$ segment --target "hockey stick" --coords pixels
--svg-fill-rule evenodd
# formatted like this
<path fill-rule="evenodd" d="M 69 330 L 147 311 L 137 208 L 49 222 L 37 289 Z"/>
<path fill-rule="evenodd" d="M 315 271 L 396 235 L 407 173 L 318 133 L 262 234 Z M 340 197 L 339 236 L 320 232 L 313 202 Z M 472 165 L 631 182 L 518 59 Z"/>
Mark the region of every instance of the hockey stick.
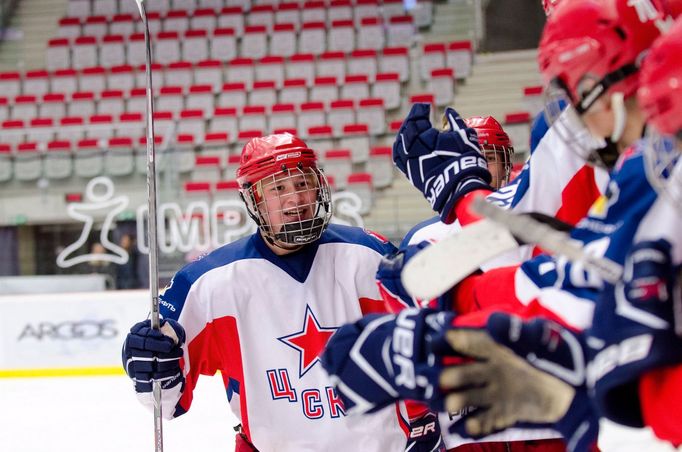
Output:
<path fill-rule="evenodd" d="M 150 316 L 152 329 L 160 330 L 158 271 L 157 211 L 155 153 L 153 113 L 153 93 L 151 63 L 151 41 L 145 5 L 145 0 L 135 0 L 139 9 L 144 28 L 144 32 L 146 52 L 145 57 L 146 81 L 146 122 L 147 136 L 146 140 L 147 162 L 147 182 L 148 216 L 147 231 L 149 247 L 149 273 L 151 304 Z M 161 383 L 153 380 L 154 430 L 155 452 L 163 452 L 162 408 L 161 403 Z"/>
<path fill-rule="evenodd" d="M 484 219 L 465 227 L 460 231 L 426 248 L 409 260 L 402 271 L 401 278 L 403 284 L 408 293 L 417 299 L 429 300 L 441 295 L 480 267 L 483 263 L 504 252 L 517 248 L 519 244 L 506 228 L 489 220 Z"/>
<path fill-rule="evenodd" d="M 564 255 L 570 260 L 582 263 L 587 268 L 597 272 L 605 281 L 612 282 L 619 280 L 622 273 L 622 266 L 608 259 L 592 256 L 586 253 L 581 246 L 572 241 L 569 235 L 526 215 L 519 215 L 500 208 L 480 198 L 472 204 L 473 211 L 488 218 L 466 227 L 456 234 L 448 237 L 426 248 L 408 262 L 402 272 L 401 279 L 408 293 L 418 299 L 432 299 L 444 293 L 493 257 L 520 246 L 514 237 L 518 237 L 523 243 L 536 244 L 548 252 Z"/>
<path fill-rule="evenodd" d="M 513 235 L 525 243 L 537 244 L 542 249 L 553 254 L 562 255 L 571 261 L 581 263 L 586 269 L 596 272 L 604 280 L 611 283 L 615 283 L 621 279 L 623 269 L 621 265 L 607 258 L 590 255 L 585 251 L 580 242 L 571 239 L 567 233 L 555 229 L 526 215 L 518 215 L 494 205 L 478 197 L 471 205 L 474 212 L 500 224 L 507 228 Z"/>

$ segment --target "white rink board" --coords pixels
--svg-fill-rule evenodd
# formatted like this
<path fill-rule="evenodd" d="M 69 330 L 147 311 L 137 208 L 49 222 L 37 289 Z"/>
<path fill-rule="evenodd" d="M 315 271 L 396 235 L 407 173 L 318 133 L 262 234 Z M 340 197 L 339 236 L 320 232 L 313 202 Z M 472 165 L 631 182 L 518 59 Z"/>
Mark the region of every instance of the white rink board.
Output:
<path fill-rule="evenodd" d="M 121 348 L 125 336 L 132 325 L 146 318 L 149 312 L 150 298 L 148 290 L 114 291 L 75 293 L 16 295 L 0 297 L 0 370 L 62 368 L 121 367 Z"/>

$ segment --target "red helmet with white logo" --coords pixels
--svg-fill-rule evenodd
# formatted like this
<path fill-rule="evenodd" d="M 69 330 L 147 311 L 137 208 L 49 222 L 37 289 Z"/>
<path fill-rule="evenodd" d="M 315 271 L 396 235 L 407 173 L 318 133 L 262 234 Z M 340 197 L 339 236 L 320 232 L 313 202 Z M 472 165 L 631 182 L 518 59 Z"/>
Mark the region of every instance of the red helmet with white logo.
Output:
<path fill-rule="evenodd" d="M 486 155 L 489 165 L 493 163 L 497 163 L 501 164 L 504 171 L 504 176 L 499 180 L 493 173 L 493 185 L 499 188 L 509 182 L 509 178 L 512 166 L 512 158 L 514 150 L 508 135 L 497 120 L 491 116 L 474 116 L 464 120 L 467 126 L 473 128 L 477 134 L 479 145 Z"/>
<path fill-rule="evenodd" d="M 546 15 L 548 18 L 552 13 L 553 11 L 556 7 L 560 0 L 542 0 L 542 5 Z"/>
<path fill-rule="evenodd" d="M 305 142 L 296 136 L 286 133 L 253 138 L 243 148 L 237 173 L 237 182 L 243 187 L 248 184 L 254 184 L 263 178 L 281 171 L 285 168 L 293 168 L 297 166 L 308 167 L 316 166 L 316 156 L 313 150 L 308 148 Z"/>
<path fill-rule="evenodd" d="M 572 0 L 560 3 L 548 19 L 541 38 L 538 57 L 540 69 L 547 84 L 554 83 L 564 90 L 579 114 L 583 113 L 603 94 L 609 91 L 622 92 L 626 97 L 634 94 L 638 83 L 637 72 L 641 57 L 666 26 L 666 18 L 651 0 Z M 580 83 L 588 76 L 594 83 L 583 88 Z"/>
<path fill-rule="evenodd" d="M 243 148 L 237 175 L 240 191 L 250 216 L 257 224 L 264 238 L 271 243 L 283 248 L 297 247 L 311 242 L 319 238 L 331 219 L 331 192 L 326 178 L 318 167 L 315 153 L 299 138 L 288 133 L 282 133 L 252 139 Z"/>

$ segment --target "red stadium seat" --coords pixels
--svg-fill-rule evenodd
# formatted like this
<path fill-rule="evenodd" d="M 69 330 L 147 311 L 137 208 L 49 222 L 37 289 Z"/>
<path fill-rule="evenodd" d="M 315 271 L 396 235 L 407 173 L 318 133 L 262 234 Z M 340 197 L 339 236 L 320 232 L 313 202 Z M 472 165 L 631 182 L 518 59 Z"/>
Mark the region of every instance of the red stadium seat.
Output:
<path fill-rule="evenodd" d="M 333 76 L 327 76 L 325 77 L 316 77 L 313 85 L 310 90 L 309 96 L 310 102 L 322 102 L 326 105 L 333 101 L 338 99 L 338 93 L 337 78 Z"/>
<path fill-rule="evenodd" d="M 217 104 L 218 107 L 222 107 L 241 108 L 247 104 L 247 93 L 245 83 L 241 82 L 235 83 L 227 83 L 223 84 L 222 89 L 218 97 Z"/>
<path fill-rule="evenodd" d="M 386 118 L 384 101 L 380 98 L 366 98 L 359 101 L 356 117 L 358 123 L 369 125 L 369 133 L 372 135 L 380 135 L 386 132 Z"/>
<path fill-rule="evenodd" d="M 352 171 L 351 150 L 338 148 L 327 150 L 324 154 L 324 169 L 326 174 L 334 177 L 335 182 L 338 189 L 344 189 L 347 185 L 347 180 Z"/>
<path fill-rule="evenodd" d="M 263 81 L 256 81 L 253 85 L 248 98 L 248 103 L 252 105 L 263 105 L 268 107 L 275 104 L 277 101 L 277 92 L 275 80 L 265 80 Z"/>
<path fill-rule="evenodd" d="M 328 46 L 328 51 L 340 51 L 345 53 L 349 53 L 355 50 L 356 46 L 355 29 L 352 18 L 332 20 L 331 27 L 328 32 L 328 37 L 329 41 Z M 349 10 L 351 10 L 350 2 L 345 2 Z M 330 11 L 330 16 L 334 10 L 333 5 Z M 350 14 L 352 17 L 352 12 Z"/>
<path fill-rule="evenodd" d="M 351 99 L 342 99 L 342 100 L 331 101 L 329 112 L 327 116 L 327 123 L 332 126 L 334 136 L 339 138 L 343 133 L 343 127 L 348 124 L 352 124 L 356 122 L 355 113 L 355 102 Z"/>
<path fill-rule="evenodd" d="M 351 159 L 353 163 L 357 163 L 366 162 L 368 158 L 370 145 L 369 128 L 367 124 L 348 124 L 343 127 L 343 135 L 339 141 L 339 147 L 351 150 Z"/>
<path fill-rule="evenodd" d="M 44 159 L 44 176 L 49 179 L 65 179 L 71 176 L 73 171 L 72 156 L 72 145 L 70 141 L 62 140 L 48 142 Z"/>
<path fill-rule="evenodd" d="M 99 64 L 105 67 L 119 66 L 126 63 L 124 38 L 122 35 L 114 34 L 103 36 L 101 41 L 99 59 Z"/>
<path fill-rule="evenodd" d="M 324 1 L 313 0 L 311 1 L 305 1 L 301 10 L 301 26 L 307 22 L 319 22 L 325 24 L 327 20 L 327 11 L 326 6 Z"/>
<path fill-rule="evenodd" d="M 230 61 L 237 57 L 237 40 L 234 28 L 218 28 L 214 30 L 210 45 L 210 59 L 222 61 Z"/>
<path fill-rule="evenodd" d="M 49 74 L 47 70 L 39 70 L 27 71 L 24 76 L 23 85 L 23 91 L 25 94 L 29 94 L 37 96 L 42 96 L 50 91 Z"/>
<path fill-rule="evenodd" d="M 353 173 L 348 176 L 347 181 L 347 190 L 358 195 L 361 201 L 359 212 L 361 215 L 365 215 L 369 213 L 373 204 L 374 193 L 373 186 L 373 176 L 369 173 Z"/>
<path fill-rule="evenodd" d="M 188 30 L 184 32 L 184 38 L 182 44 L 182 49 L 181 56 L 183 60 L 188 61 L 195 64 L 209 58 L 209 44 L 207 31 L 202 29 L 195 30 Z"/>
<path fill-rule="evenodd" d="M 51 117 L 58 120 L 66 115 L 66 96 L 62 93 L 47 93 L 42 97 L 42 101 L 39 105 L 39 115 L 42 117 Z"/>
<path fill-rule="evenodd" d="M 454 102 L 455 90 L 455 78 L 453 68 L 441 68 L 439 69 L 433 69 L 430 75 L 430 79 L 427 85 L 427 89 L 431 92 L 435 93 L 435 104 L 442 107 L 450 105 Z"/>
<path fill-rule="evenodd" d="M 290 57 L 285 67 L 285 77 L 288 79 L 305 79 L 307 86 L 311 86 L 315 77 L 315 58 L 313 54 L 304 54 L 298 53 Z"/>
<path fill-rule="evenodd" d="M 340 96 L 343 99 L 351 99 L 357 101 L 361 99 L 369 97 L 370 93 L 370 86 L 368 82 L 368 76 L 363 74 L 364 75 L 350 75 L 345 77 L 345 80 L 341 87 Z"/>
<path fill-rule="evenodd" d="M 463 79 L 468 78 L 471 73 L 473 62 L 473 49 L 471 41 L 455 41 L 448 44 L 446 58 L 447 67 L 453 68 L 456 78 Z"/>
<path fill-rule="evenodd" d="M 194 80 L 196 85 L 210 85 L 214 93 L 219 92 L 223 84 L 223 74 L 221 61 L 215 60 L 205 60 L 199 62 L 194 69 Z"/>
<path fill-rule="evenodd" d="M 267 110 L 266 106 L 260 105 L 252 105 L 243 107 L 242 112 L 238 120 L 239 130 L 267 130 L 268 127 L 266 114 Z"/>
<path fill-rule="evenodd" d="M 284 104 L 276 104 L 272 105 L 268 126 L 268 131 L 272 133 L 279 129 L 297 129 L 297 121 L 295 104 L 290 103 Z M 293 134 L 297 136 L 297 133 Z"/>
<path fill-rule="evenodd" d="M 324 22 L 303 22 L 299 36 L 298 47 L 298 53 L 309 53 L 315 55 L 319 55 L 323 53 L 327 50 L 326 46 L 327 36 L 326 26 Z"/>
<path fill-rule="evenodd" d="M 401 101 L 401 95 L 399 73 L 381 73 L 376 75 L 376 80 L 371 89 L 371 94 L 373 98 L 381 98 L 384 102 L 384 107 L 388 110 L 392 110 L 400 107 Z"/>
<path fill-rule="evenodd" d="M 118 177 L 128 176 L 133 173 L 135 166 L 134 143 L 132 137 L 117 137 L 108 139 L 108 147 L 104 155 L 104 169 L 106 174 L 111 176 Z"/>
<path fill-rule="evenodd" d="M 275 82 L 277 88 L 281 88 L 283 86 L 284 76 L 284 58 L 281 56 L 267 56 L 263 58 L 262 57 L 255 67 L 255 82 L 261 81 L 272 80 Z"/>
<path fill-rule="evenodd" d="M 275 14 L 273 5 L 269 4 L 254 4 L 246 18 L 248 26 L 264 26 L 266 33 L 270 33 L 272 31 L 274 22 L 274 14 Z"/>
<path fill-rule="evenodd" d="M 356 75 L 364 75 L 368 77 L 368 80 L 372 81 L 375 79 L 378 67 L 377 52 L 372 49 L 359 49 L 352 52 L 347 62 L 347 75 L 351 76 Z"/>
<path fill-rule="evenodd" d="M 408 80 L 410 75 L 409 54 L 407 47 L 388 47 L 383 49 L 382 55 L 380 60 L 379 67 L 379 72 L 398 72 L 400 81 L 404 82 Z"/>
<path fill-rule="evenodd" d="M 361 23 L 357 35 L 357 48 L 362 49 L 382 50 L 385 46 L 385 33 L 383 24 L 383 20 L 379 17 L 365 17 L 361 19 Z"/>
<path fill-rule="evenodd" d="M 241 57 L 257 59 L 263 58 L 268 53 L 268 34 L 266 25 L 250 25 L 245 27 L 244 33 L 239 50 L 239 54 Z"/>
<path fill-rule="evenodd" d="M 389 186 L 392 184 L 394 173 L 394 166 L 392 160 L 392 147 L 375 147 L 370 150 L 370 155 L 367 164 L 367 171 L 373 176 L 372 181 L 375 188 L 384 188 Z"/>
<path fill-rule="evenodd" d="M 327 124 L 324 104 L 321 102 L 307 102 L 300 105 L 300 110 L 298 118 L 297 128 L 302 137 L 303 138 L 307 137 L 307 132 L 310 127 Z"/>

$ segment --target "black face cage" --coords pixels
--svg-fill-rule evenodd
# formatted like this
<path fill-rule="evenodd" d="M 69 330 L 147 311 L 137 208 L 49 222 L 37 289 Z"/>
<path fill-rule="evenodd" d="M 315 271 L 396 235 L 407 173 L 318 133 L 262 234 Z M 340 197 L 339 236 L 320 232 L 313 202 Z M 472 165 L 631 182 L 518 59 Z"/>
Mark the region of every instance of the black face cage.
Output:
<path fill-rule="evenodd" d="M 545 104 L 544 113 L 547 124 L 552 127 L 564 143 L 573 151 L 591 165 L 609 169 L 613 167 L 619 155 L 617 145 L 607 138 L 593 136 L 581 116 L 588 110 L 615 84 L 634 74 L 638 71 L 638 64 L 627 64 L 608 74 L 581 95 L 581 99 L 575 99 L 563 81 L 558 78 L 554 79 L 545 91 Z"/>
<path fill-rule="evenodd" d="M 240 193 L 250 216 L 255 222 L 264 238 L 270 243 L 283 248 L 293 248 L 313 242 L 319 238 L 328 225 L 332 215 L 331 190 L 323 172 L 317 168 L 304 168 L 300 166 L 290 169 L 283 166 L 281 172 L 265 177 L 254 184 L 241 189 Z"/>

